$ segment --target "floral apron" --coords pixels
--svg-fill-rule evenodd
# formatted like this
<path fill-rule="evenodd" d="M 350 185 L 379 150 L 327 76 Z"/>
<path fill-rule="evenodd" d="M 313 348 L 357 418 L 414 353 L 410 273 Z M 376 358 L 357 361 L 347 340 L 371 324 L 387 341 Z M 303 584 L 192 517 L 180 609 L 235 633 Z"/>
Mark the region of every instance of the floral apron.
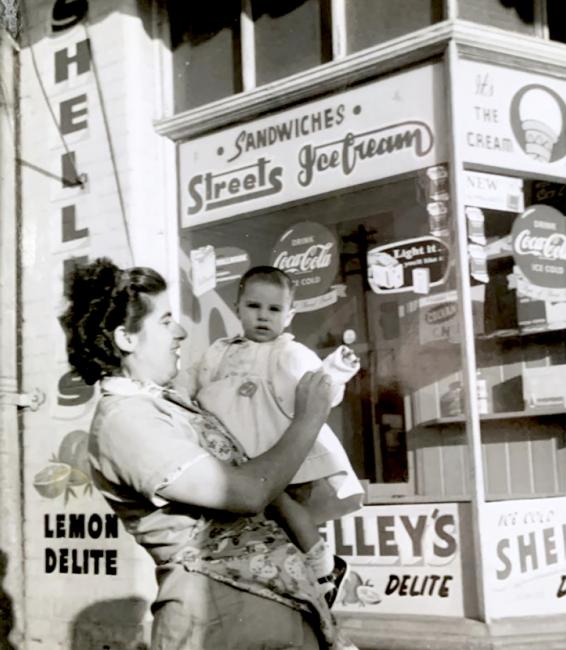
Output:
<path fill-rule="evenodd" d="M 194 571 L 253 594 L 273 600 L 316 617 L 321 635 L 328 648 L 335 650 L 356 650 L 354 646 L 341 636 L 324 598 L 317 587 L 316 578 L 306 563 L 303 553 L 293 545 L 278 524 L 261 514 L 249 517 L 227 515 L 224 522 L 215 515 L 215 519 L 208 519 L 203 516 L 195 525 L 191 542 L 173 557 L 170 561 L 182 564 L 187 571 Z M 216 417 L 202 410 L 193 402 L 189 404 L 174 391 L 164 391 L 165 398 L 185 408 L 192 427 L 198 434 L 201 446 L 222 461 L 237 465 L 249 460 L 240 446 Z"/>

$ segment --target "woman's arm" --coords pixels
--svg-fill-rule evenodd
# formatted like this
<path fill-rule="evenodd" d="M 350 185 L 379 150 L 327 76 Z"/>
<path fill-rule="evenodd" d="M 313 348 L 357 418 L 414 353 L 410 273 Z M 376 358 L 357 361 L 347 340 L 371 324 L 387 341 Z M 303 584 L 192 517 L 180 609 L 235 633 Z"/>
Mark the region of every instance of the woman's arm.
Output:
<path fill-rule="evenodd" d="M 240 466 L 229 466 L 211 456 L 202 458 L 167 485 L 158 490 L 158 495 L 170 501 L 239 513 L 257 513 L 263 511 L 286 487 L 305 458 L 329 413 L 331 397 L 331 381 L 322 371 L 307 373 L 298 383 L 296 393 L 295 416 L 283 435 L 275 445 L 259 456 Z"/>

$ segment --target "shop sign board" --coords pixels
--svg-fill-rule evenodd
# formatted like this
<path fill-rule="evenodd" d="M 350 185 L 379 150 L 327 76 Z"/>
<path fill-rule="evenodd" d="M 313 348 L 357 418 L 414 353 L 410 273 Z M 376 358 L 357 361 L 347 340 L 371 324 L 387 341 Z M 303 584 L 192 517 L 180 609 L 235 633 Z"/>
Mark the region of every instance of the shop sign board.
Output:
<path fill-rule="evenodd" d="M 357 513 L 327 524 L 323 531 L 333 551 L 344 558 L 350 565 L 351 571 L 340 601 L 333 606 L 337 612 L 358 613 L 458 616 L 464 616 L 461 547 L 457 504 L 401 504 L 393 506 L 367 506 Z"/>
<path fill-rule="evenodd" d="M 459 99 L 459 115 L 463 123 L 461 147 L 465 162 L 564 178 L 566 168 L 566 81 L 513 69 L 463 59 L 460 63 L 461 91 Z"/>
<path fill-rule="evenodd" d="M 179 148 L 179 177 L 182 227 L 190 227 L 322 194 L 435 165 L 446 160 L 446 143 L 438 140 L 438 134 L 445 124 L 442 64 L 424 66 L 320 100 L 315 101 L 181 144 Z"/>
<path fill-rule="evenodd" d="M 566 497 L 486 503 L 482 508 L 482 529 L 485 533 L 483 544 L 486 569 L 487 612 L 493 618 L 564 614 L 566 605 Z"/>
<path fill-rule="evenodd" d="M 464 171 L 464 205 L 501 211 L 520 212 L 524 210 L 523 184 L 522 179 L 499 175 Z"/>

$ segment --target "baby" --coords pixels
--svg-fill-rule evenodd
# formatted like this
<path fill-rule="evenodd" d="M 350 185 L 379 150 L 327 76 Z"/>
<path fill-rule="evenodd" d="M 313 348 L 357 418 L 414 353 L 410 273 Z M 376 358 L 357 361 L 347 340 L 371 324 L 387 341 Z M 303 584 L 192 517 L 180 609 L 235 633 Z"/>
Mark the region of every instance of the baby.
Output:
<path fill-rule="evenodd" d="M 255 457 L 273 446 L 288 426 L 293 415 L 296 385 L 305 372 L 323 367 L 333 380 L 333 406 L 342 400 L 346 383 L 360 368 L 359 360 L 349 348 L 341 346 L 322 362 L 316 354 L 284 331 L 293 318 L 293 284 L 288 275 L 274 267 L 260 266 L 249 269 L 240 281 L 237 302 L 237 313 L 243 329 L 243 335 L 215 341 L 205 353 L 197 371 L 197 399 L 203 407 L 217 416 L 240 443 L 249 457 Z M 316 525 L 360 509 L 364 491 L 353 470 L 343 447 L 328 425 L 324 425 L 305 461 L 293 479 L 289 492 L 297 494 L 302 503 L 285 493 L 271 505 L 272 515 L 285 529 L 292 540 L 305 554 L 331 606 L 346 575 L 347 565 L 340 557 L 334 557 L 319 533 Z"/>

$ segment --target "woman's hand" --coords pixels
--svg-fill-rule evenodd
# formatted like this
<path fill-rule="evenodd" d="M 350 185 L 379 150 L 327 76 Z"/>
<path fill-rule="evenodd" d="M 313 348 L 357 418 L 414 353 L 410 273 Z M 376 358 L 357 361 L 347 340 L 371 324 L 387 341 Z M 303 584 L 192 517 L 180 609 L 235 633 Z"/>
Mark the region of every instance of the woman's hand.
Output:
<path fill-rule="evenodd" d="M 315 372 L 310 371 L 305 373 L 297 385 L 295 393 L 295 421 L 299 420 L 313 424 L 319 423 L 317 427 L 321 428 L 328 416 L 330 411 L 332 398 L 332 380 L 322 369 Z"/>
<path fill-rule="evenodd" d="M 168 500 L 238 513 L 261 513 L 287 486 L 308 453 L 317 435 L 330 413 L 332 380 L 321 370 L 315 372 L 307 372 L 298 383 L 296 391 L 295 415 L 289 426 L 275 445 L 260 455 L 241 465 L 233 466 L 222 462 L 212 456 L 201 459 L 173 481 L 159 490 L 159 495 Z"/>

